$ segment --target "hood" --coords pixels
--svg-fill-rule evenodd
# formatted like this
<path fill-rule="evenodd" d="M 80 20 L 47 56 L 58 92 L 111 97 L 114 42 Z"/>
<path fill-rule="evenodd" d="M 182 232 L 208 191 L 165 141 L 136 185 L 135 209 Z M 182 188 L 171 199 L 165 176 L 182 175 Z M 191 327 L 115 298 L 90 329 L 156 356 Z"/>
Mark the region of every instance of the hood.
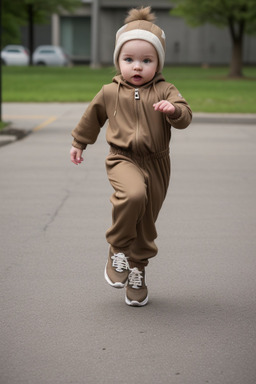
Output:
<path fill-rule="evenodd" d="M 114 115 L 115 117 L 117 112 L 119 101 L 119 95 L 120 87 L 123 86 L 129 89 L 133 89 L 138 88 L 135 86 L 130 84 L 123 79 L 122 75 L 118 74 L 120 75 L 116 75 L 112 80 L 113 82 L 117 84 L 116 99 L 115 106 Z M 157 95 L 157 92 L 155 86 L 158 82 L 165 81 L 165 80 L 162 74 L 157 72 L 153 79 L 149 82 L 139 87 L 140 89 L 145 88 L 151 87 L 152 86 Z"/>
<path fill-rule="evenodd" d="M 119 74 L 119 75 L 114 76 L 112 80 L 113 82 L 118 84 L 119 85 L 123 85 L 129 88 L 135 88 L 137 87 L 128 83 L 123 79 L 122 75 Z M 151 81 L 139 87 L 140 88 L 147 87 L 153 84 L 155 84 L 161 81 L 165 81 L 165 80 L 163 76 L 160 72 L 158 72 Z"/>

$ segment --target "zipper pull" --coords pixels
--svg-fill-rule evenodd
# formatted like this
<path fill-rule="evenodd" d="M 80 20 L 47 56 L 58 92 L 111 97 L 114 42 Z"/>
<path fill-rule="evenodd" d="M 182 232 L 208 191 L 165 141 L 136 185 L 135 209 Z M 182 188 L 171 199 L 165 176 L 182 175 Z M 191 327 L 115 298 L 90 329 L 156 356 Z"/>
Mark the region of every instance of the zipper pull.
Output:
<path fill-rule="evenodd" d="M 135 89 L 135 100 L 140 100 L 139 89 Z"/>

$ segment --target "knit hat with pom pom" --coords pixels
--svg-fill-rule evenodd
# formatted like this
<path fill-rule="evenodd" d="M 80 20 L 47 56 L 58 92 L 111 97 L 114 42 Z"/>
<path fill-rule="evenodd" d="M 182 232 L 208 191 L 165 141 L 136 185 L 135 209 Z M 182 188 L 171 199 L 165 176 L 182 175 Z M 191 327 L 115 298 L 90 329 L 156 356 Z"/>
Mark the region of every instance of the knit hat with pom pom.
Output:
<path fill-rule="evenodd" d="M 128 41 L 137 39 L 146 41 L 152 44 L 156 50 L 159 60 L 158 71 L 161 72 L 164 64 L 165 54 L 165 34 L 163 30 L 154 23 L 155 17 L 153 13 L 151 13 L 151 8 L 149 7 L 142 8 L 138 9 L 134 9 L 130 10 L 128 16 L 125 20 L 125 25 L 118 30 L 116 34 L 116 40 L 114 53 L 113 58 L 115 66 L 119 71 L 119 66 L 118 62 L 120 51 L 124 43 Z"/>

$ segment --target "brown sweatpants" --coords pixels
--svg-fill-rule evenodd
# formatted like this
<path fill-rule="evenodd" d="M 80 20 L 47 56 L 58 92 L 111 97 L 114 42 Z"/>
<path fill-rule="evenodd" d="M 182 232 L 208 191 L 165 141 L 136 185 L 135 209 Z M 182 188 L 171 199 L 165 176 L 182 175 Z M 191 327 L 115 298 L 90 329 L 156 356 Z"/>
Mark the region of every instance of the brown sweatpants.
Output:
<path fill-rule="evenodd" d="M 154 241 L 158 235 L 155 226 L 156 220 L 166 195 L 169 183 L 170 175 L 170 162 L 169 149 L 143 157 L 135 155 L 130 152 L 111 147 L 109 155 L 106 160 L 106 167 L 109 180 L 114 190 L 111 200 L 113 206 L 112 215 L 112 225 L 106 234 L 106 238 L 110 246 L 110 251 L 114 253 L 121 252 L 125 253 L 129 258 L 129 263 L 134 265 L 139 264 L 146 266 L 148 263 L 148 259 L 156 255 L 158 250 Z"/>

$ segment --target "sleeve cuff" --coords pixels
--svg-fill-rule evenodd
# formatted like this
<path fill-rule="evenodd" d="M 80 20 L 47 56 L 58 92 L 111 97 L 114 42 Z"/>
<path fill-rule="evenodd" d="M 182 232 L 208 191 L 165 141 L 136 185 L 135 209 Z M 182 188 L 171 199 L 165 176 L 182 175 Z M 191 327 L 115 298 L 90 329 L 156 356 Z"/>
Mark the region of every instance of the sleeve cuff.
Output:
<path fill-rule="evenodd" d="M 75 138 L 72 143 L 72 146 L 79 149 L 83 150 L 86 149 L 87 145 L 88 144 L 85 144 L 78 142 Z"/>
<path fill-rule="evenodd" d="M 170 115 L 167 116 L 168 120 L 171 121 L 178 120 L 181 116 L 182 112 L 180 107 L 176 104 L 172 104 L 175 106 L 175 110 L 174 114 Z"/>

